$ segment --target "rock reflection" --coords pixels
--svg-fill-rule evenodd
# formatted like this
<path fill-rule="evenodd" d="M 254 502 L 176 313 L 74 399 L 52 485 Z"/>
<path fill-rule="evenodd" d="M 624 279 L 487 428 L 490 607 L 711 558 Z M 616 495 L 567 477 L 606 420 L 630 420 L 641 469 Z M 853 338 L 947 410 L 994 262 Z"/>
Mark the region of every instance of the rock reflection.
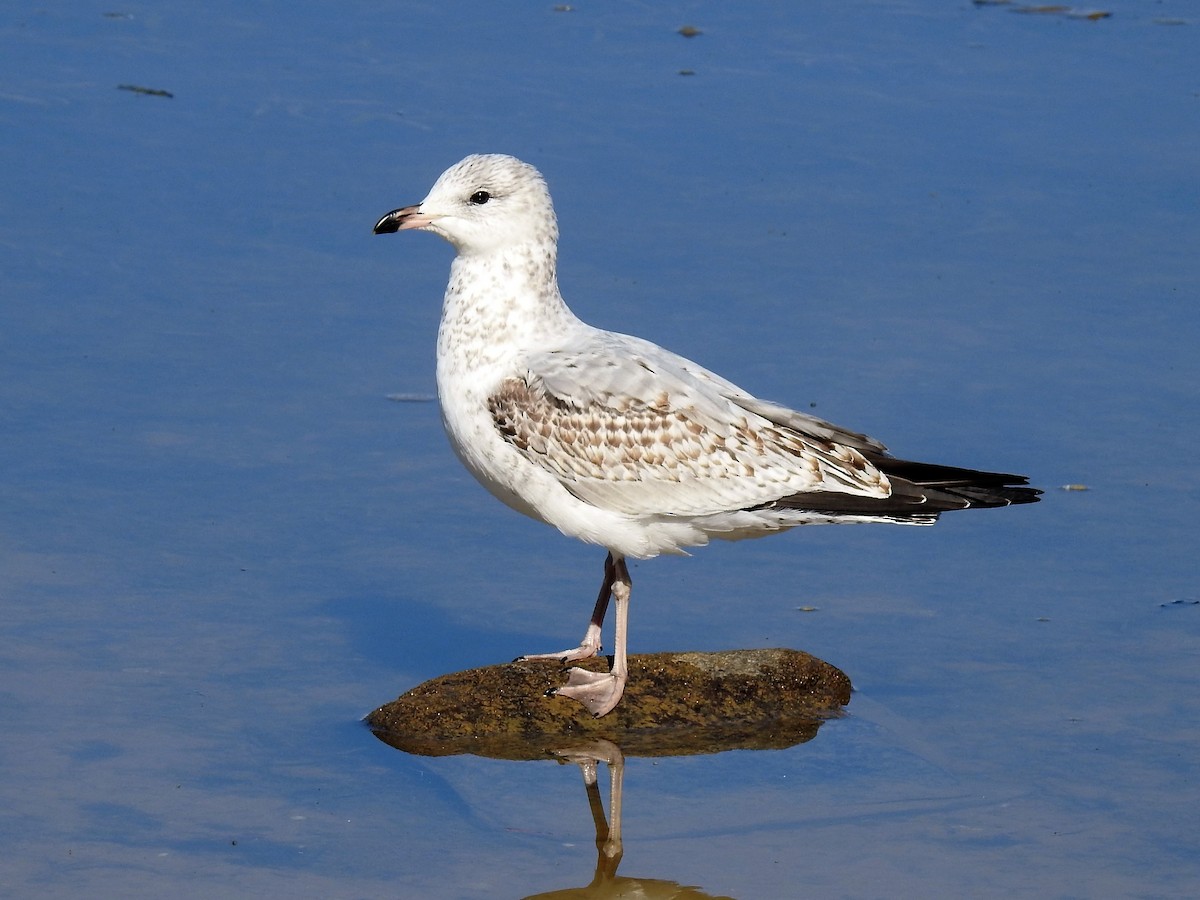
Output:
<path fill-rule="evenodd" d="M 629 657 L 630 671 L 637 675 L 618 709 L 599 719 L 589 716 L 578 703 L 545 695 L 561 681 L 561 665 L 544 660 L 456 672 L 421 684 L 366 717 L 378 738 L 398 749 L 421 756 L 471 755 L 508 760 L 545 760 L 549 757 L 580 766 L 596 831 L 597 863 L 590 885 L 538 894 L 536 898 L 705 898 L 714 896 L 669 880 L 617 876 L 623 853 L 621 822 L 625 757 L 693 756 L 733 750 L 782 749 L 812 740 L 824 720 L 837 715 L 852 695 L 849 679 L 838 668 L 798 650 L 778 649 L 706 653 L 648 654 Z M 599 763 L 607 764 L 610 785 L 609 812 L 606 818 L 598 782 Z M 581 665 L 605 666 L 605 659 L 581 661 Z"/>
<path fill-rule="evenodd" d="M 525 900 L 603 900 L 607 898 L 643 898 L 647 900 L 704 900 L 733 900 L 705 893 L 699 889 L 668 880 L 619 876 L 617 871 L 623 855 L 621 819 L 624 767 L 624 755 L 617 745 L 608 740 L 598 739 L 576 747 L 551 751 L 564 761 L 578 764 L 582 772 L 589 806 L 596 832 L 597 863 L 592 881 L 584 887 L 562 889 L 528 896 Z M 600 762 L 606 763 L 609 771 L 609 814 L 606 818 L 598 782 L 598 766 Z"/>
<path fill-rule="evenodd" d="M 745 722 L 627 732 L 616 739 L 583 736 L 556 746 L 545 734 L 496 736 L 458 736 L 403 733 L 376 728 L 376 736 L 398 749 L 423 756 L 471 755 L 510 760 L 544 760 L 548 757 L 580 766 L 596 835 L 597 861 L 592 881 L 585 886 L 534 894 L 528 900 L 552 898 L 656 898 L 729 900 L 671 880 L 620 876 L 616 873 L 623 857 L 622 816 L 625 756 L 660 758 L 714 753 L 738 749 L 782 749 L 811 740 L 829 714 L 758 722 L 754 727 Z M 609 811 L 606 817 L 598 779 L 600 763 L 606 764 L 609 774 Z"/>

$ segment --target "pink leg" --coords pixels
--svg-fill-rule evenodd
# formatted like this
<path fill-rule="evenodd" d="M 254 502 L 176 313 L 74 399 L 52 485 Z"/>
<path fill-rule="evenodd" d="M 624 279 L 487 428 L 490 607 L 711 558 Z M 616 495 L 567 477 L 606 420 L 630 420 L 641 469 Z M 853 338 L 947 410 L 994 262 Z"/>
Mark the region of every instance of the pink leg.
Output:
<path fill-rule="evenodd" d="M 563 662 L 572 662 L 593 657 L 601 650 L 601 631 L 613 586 L 615 571 L 611 552 L 605 561 L 604 579 L 585 636 L 578 647 L 558 652 L 535 654 L 528 654 L 518 657 L 516 661 L 542 659 L 554 659 Z"/>
<path fill-rule="evenodd" d="M 554 691 L 555 695 L 569 697 L 582 703 L 597 717 L 603 716 L 615 708 L 622 696 L 628 675 L 627 664 L 627 639 L 629 598 L 631 594 L 631 581 L 624 559 L 610 553 L 605 566 L 605 586 L 616 602 L 614 656 L 612 668 L 608 673 L 590 671 L 576 667 L 569 670 L 567 683 Z M 601 600 L 607 602 L 602 588 Z M 601 601 L 597 600 L 597 608 L 601 608 Z"/>

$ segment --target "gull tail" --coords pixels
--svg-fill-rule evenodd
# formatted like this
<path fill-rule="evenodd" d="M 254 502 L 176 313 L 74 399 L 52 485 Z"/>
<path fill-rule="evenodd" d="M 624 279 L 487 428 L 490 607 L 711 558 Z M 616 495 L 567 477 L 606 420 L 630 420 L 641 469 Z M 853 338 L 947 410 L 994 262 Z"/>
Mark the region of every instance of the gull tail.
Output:
<path fill-rule="evenodd" d="M 931 524 L 941 512 L 972 508 L 990 508 L 1036 502 L 1043 491 L 1028 486 L 1028 479 L 1023 476 L 901 460 L 882 454 L 868 456 L 871 463 L 888 476 L 893 490 L 888 497 L 871 497 L 830 491 L 814 492 L 783 498 L 767 506 L 773 508 L 794 509 L 834 515 L 877 517 L 881 520 L 917 524 Z"/>

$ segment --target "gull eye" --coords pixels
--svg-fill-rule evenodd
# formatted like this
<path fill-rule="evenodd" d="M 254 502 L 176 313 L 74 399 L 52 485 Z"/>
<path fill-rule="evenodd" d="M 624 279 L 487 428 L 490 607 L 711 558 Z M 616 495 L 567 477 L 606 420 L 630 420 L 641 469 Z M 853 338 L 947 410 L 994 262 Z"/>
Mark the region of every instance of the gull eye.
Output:
<path fill-rule="evenodd" d="M 490 192 L 480 190 L 470 196 L 469 200 L 471 204 L 478 205 L 486 204 L 491 198 Z"/>

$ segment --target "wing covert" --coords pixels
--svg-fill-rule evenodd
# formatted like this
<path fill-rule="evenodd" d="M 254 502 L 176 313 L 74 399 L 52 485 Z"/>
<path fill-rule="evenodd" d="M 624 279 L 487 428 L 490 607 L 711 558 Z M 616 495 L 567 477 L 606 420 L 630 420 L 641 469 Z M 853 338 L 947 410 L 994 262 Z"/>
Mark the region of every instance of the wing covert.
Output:
<path fill-rule="evenodd" d="M 557 477 L 568 490 L 588 503 L 632 515 L 700 516 L 753 507 L 812 491 L 832 491 L 871 497 L 888 496 L 889 481 L 853 447 L 819 439 L 763 415 L 756 409 L 788 411 L 755 400 L 726 381 L 649 343 L 601 332 L 585 346 L 539 353 L 523 361 L 524 376 L 506 379 L 489 399 L 489 410 L 500 435 L 523 455 Z"/>

